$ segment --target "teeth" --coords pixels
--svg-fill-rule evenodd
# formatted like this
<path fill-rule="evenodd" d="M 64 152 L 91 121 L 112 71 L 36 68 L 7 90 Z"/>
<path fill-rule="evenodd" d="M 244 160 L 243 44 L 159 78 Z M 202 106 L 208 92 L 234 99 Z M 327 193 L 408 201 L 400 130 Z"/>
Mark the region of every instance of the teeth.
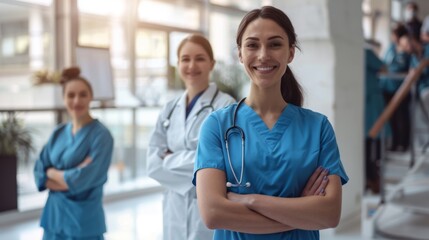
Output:
<path fill-rule="evenodd" d="M 262 71 L 268 71 L 273 69 L 275 67 L 270 66 L 272 67 L 256 67 L 257 70 Z"/>

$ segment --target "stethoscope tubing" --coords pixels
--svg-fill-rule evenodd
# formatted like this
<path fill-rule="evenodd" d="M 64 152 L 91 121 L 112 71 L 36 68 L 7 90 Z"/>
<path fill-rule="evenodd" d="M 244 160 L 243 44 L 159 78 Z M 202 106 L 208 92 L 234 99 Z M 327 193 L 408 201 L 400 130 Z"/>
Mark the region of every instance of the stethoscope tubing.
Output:
<path fill-rule="evenodd" d="M 243 129 L 236 125 L 237 113 L 240 106 L 245 100 L 245 98 L 244 98 L 239 101 L 239 102 L 234 110 L 233 115 L 232 122 L 232 126 L 230 127 L 225 131 L 224 138 L 226 149 L 228 161 L 232 174 L 236 183 L 232 183 L 228 181 L 226 184 L 226 187 L 249 187 L 251 186 L 250 182 L 246 182 L 245 184 L 242 184 L 244 173 L 245 164 L 244 161 L 245 155 L 244 157 L 245 151 L 245 134 L 243 130 Z M 241 138 L 241 165 L 240 176 L 238 177 L 233 167 L 230 155 L 228 140 L 229 140 L 229 136 L 234 133 L 234 131 L 239 133 Z"/>

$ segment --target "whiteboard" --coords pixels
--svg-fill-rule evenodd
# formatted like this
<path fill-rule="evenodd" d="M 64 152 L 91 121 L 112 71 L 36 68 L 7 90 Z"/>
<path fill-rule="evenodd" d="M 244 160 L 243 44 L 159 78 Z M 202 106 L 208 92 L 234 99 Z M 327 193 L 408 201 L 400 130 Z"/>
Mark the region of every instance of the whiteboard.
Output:
<path fill-rule="evenodd" d="M 108 48 L 104 48 L 84 47 L 80 46 L 76 48 L 76 64 L 80 67 L 81 71 L 81 76 L 88 80 L 91 84 L 93 89 L 94 96 L 94 100 L 114 100 L 114 87 L 112 70 L 111 63 L 110 53 Z"/>

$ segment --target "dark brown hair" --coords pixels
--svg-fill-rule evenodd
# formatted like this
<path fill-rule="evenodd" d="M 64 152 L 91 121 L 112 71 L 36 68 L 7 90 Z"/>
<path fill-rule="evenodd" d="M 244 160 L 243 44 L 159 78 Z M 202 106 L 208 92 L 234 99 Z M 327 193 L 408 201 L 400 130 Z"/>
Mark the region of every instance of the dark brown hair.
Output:
<path fill-rule="evenodd" d="M 80 71 L 81 72 L 79 67 L 69 67 L 71 68 L 67 68 L 62 71 L 62 80 L 61 80 L 63 96 L 65 93 L 65 89 L 67 84 L 73 81 L 80 81 L 84 83 L 88 88 L 91 95 L 92 96 L 93 96 L 93 92 L 92 87 L 88 80 L 87 80 L 80 75 Z"/>
<path fill-rule="evenodd" d="M 259 9 L 255 9 L 247 13 L 242 20 L 238 28 L 236 40 L 236 43 L 239 49 L 241 49 L 243 35 L 248 25 L 255 20 L 259 18 L 268 19 L 272 20 L 275 22 L 284 30 L 288 37 L 289 43 L 289 47 L 295 47 L 299 48 L 297 45 L 297 39 L 295 31 L 293 26 L 290 20 L 286 14 L 282 11 L 274 7 L 270 6 L 265 6 Z M 283 98 L 286 102 L 291 103 L 298 106 L 302 106 L 303 102 L 303 98 L 302 89 L 293 74 L 289 66 L 288 66 L 285 73 L 282 77 L 281 82 L 281 91 Z"/>
<path fill-rule="evenodd" d="M 177 57 L 180 58 L 180 52 L 183 47 L 186 44 L 184 43 L 191 42 L 200 45 L 207 53 L 211 61 L 214 61 L 214 57 L 212 48 L 210 43 L 204 36 L 197 34 L 192 34 L 182 40 L 178 47 L 177 52 Z"/>

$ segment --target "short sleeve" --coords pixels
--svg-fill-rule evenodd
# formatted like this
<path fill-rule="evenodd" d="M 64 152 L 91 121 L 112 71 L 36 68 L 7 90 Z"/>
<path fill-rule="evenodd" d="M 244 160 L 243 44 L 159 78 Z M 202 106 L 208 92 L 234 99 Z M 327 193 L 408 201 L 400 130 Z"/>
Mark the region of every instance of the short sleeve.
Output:
<path fill-rule="evenodd" d="M 206 168 L 213 168 L 225 171 L 225 164 L 222 144 L 223 142 L 223 137 L 221 133 L 219 120 L 216 117 L 216 112 L 210 115 L 204 122 L 201 128 L 199 139 L 194 167 L 194 171 L 192 183 L 196 186 L 196 174 L 198 170 Z"/>
<path fill-rule="evenodd" d="M 329 173 L 333 175 L 338 175 L 341 179 L 342 185 L 346 184 L 349 179 L 347 175 L 341 162 L 338 146 L 336 140 L 335 134 L 331 124 L 325 116 L 322 122 L 321 141 L 319 161 L 319 165 L 329 170 Z"/>

